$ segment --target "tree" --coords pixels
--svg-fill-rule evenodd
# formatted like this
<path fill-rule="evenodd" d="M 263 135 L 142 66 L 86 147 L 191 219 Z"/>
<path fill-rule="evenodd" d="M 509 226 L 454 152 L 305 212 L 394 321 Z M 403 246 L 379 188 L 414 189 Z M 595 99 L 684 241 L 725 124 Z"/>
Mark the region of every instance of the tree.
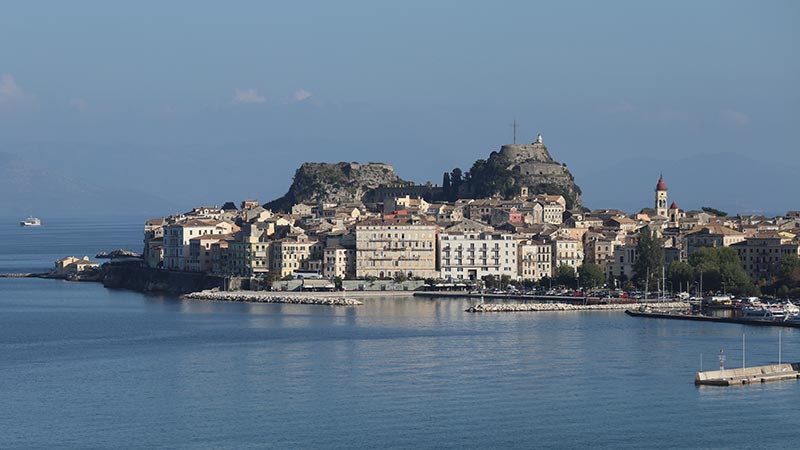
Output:
<path fill-rule="evenodd" d="M 637 259 L 634 265 L 634 270 L 635 278 L 644 285 L 645 290 L 649 290 L 653 280 L 657 278 L 661 278 L 661 272 L 663 267 L 664 255 L 663 247 L 656 234 L 648 225 L 640 230 L 638 234 L 636 250 L 637 252 Z"/>
<path fill-rule="evenodd" d="M 489 289 L 493 289 L 497 285 L 497 281 L 495 277 L 492 275 L 484 275 L 481 279 L 483 280 L 485 288 Z"/>
<path fill-rule="evenodd" d="M 269 272 L 264 275 L 263 279 L 263 283 L 265 287 L 272 287 L 274 283 L 278 278 L 276 274 L 272 272 Z"/>
<path fill-rule="evenodd" d="M 694 268 L 695 280 L 699 280 L 702 274 L 703 291 L 725 291 L 737 295 L 756 295 L 759 291 L 745 272 L 737 251 L 729 247 L 703 247 L 690 256 L 689 263 Z"/>
<path fill-rule="evenodd" d="M 800 296 L 800 256 L 794 255 L 785 255 L 779 262 L 775 269 L 775 276 L 772 284 L 772 288 L 774 292 L 782 297 L 788 297 L 786 296 L 796 297 Z"/>
<path fill-rule="evenodd" d="M 545 289 L 549 289 L 552 285 L 552 277 L 546 275 L 544 276 L 538 280 L 538 284 L 541 288 Z"/>
<path fill-rule="evenodd" d="M 581 285 L 586 287 L 593 288 L 603 285 L 605 281 L 605 274 L 602 268 L 595 263 L 587 262 L 580 266 L 578 270 L 578 275 Z"/>
<path fill-rule="evenodd" d="M 451 196 L 451 178 L 449 173 L 447 172 L 446 171 L 443 175 L 442 189 L 443 195 L 445 200 L 449 200 Z"/>
<path fill-rule="evenodd" d="M 449 195 L 448 200 L 453 201 L 457 200 L 459 197 L 459 192 L 464 180 L 463 181 L 463 177 L 462 170 L 457 167 L 452 170 L 450 177 L 450 191 Z"/>
<path fill-rule="evenodd" d="M 335 287 L 336 290 L 341 290 L 342 288 L 342 284 L 343 280 L 341 276 L 335 276 L 333 279 L 333 280 Z"/>
<path fill-rule="evenodd" d="M 504 275 L 506 274 L 500 276 L 500 287 L 504 289 L 505 288 L 509 285 L 511 281 L 511 277 L 508 275 Z"/>
<path fill-rule="evenodd" d="M 707 213 L 720 217 L 725 217 L 727 216 L 727 212 L 715 208 L 704 206 L 700 208 L 702 209 L 701 210 Z"/>
<path fill-rule="evenodd" d="M 481 159 L 476 160 L 469 172 L 469 187 L 473 194 L 478 198 L 483 198 L 490 197 L 496 194 L 500 194 L 506 197 L 510 197 L 514 195 L 515 191 L 515 182 L 512 172 L 496 158 L 490 158 L 489 161 Z"/>
<path fill-rule="evenodd" d="M 397 272 L 393 278 L 394 283 L 402 283 L 408 280 L 407 276 L 404 272 L 400 271 L 401 272 Z"/>
<path fill-rule="evenodd" d="M 555 278 L 556 284 L 563 285 L 569 287 L 576 287 L 576 273 L 574 268 L 566 264 L 561 263 L 556 270 Z"/>
<path fill-rule="evenodd" d="M 694 279 L 694 269 L 689 263 L 680 261 L 674 261 L 667 267 L 666 276 L 667 278 L 672 284 L 673 289 L 679 289 L 688 290 L 688 287 Z"/>

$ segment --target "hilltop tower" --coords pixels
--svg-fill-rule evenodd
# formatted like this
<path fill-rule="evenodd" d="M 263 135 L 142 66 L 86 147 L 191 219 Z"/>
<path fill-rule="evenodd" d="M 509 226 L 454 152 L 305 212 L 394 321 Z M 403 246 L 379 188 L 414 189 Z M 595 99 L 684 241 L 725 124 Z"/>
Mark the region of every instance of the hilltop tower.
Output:
<path fill-rule="evenodd" d="M 663 217 L 668 218 L 668 198 L 667 200 L 668 191 L 665 183 L 662 176 L 660 176 L 655 191 L 656 192 L 655 199 L 655 206 L 656 214 Z"/>

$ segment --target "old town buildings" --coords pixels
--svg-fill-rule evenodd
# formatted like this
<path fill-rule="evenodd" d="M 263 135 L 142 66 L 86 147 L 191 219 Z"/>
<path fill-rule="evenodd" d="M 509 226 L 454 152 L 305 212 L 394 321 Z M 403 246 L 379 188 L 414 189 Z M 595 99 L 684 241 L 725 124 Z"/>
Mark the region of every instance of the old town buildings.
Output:
<path fill-rule="evenodd" d="M 382 197 L 374 204 L 295 204 L 289 214 L 275 213 L 248 199 L 238 208 L 230 202 L 223 207 L 199 207 L 183 214 L 147 220 L 144 229 L 144 263 L 153 268 L 208 273 L 232 277 L 281 279 L 308 273 L 325 278 L 482 280 L 487 277 L 534 281 L 554 276 L 561 265 L 577 271 L 585 263 L 597 264 L 606 275 L 609 285 L 632 279 L 636 258 L 636 241 L 639 230 L 647 226 L 654 230 L 665 251 L 665 263 L 686 260 L 702 247 L 730 247 L 736 250 L 745 270 L 754 280 L 769 277 L 778 261 L 786 254 L 800 254 L 800 213 L 772 219 L 759 216 L 718 217 L 711 211 L 683 211 L 670 201 L 663 176 L 657 181 L 653 206 L 632 214 L 612 209 L 566 209 L 566 202 L 561 195 L 530 195 L 524 187 L 515 198 L 459 199 L 454 202 L 430 201 L 406 193 L 400 197 Z"/>

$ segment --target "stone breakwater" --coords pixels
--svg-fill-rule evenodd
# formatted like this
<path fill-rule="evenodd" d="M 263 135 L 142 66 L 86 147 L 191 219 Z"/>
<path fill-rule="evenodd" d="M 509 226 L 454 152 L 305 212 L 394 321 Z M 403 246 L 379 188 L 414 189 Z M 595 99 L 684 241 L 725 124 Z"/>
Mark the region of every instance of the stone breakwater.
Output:
<path fill-rule="evenodd" d="M 530 312 L 553 311 L 620 310 L 633 309 L 637 309 L 643 306 L 662 310 L 688 309 L 691 305 L 686 302 L 661 302 L 657 303 L 610 304 L 594 305 L 575 305 L 563 303 L 523 303 L 501 304 L 482 303 L 468 308 L 465 312 Z"/>
<path fill-rule="evenodd" d="M 238 302 L 267 303 L 298 304 L 324 305 L 337 306 L 356 306 L 364 304 L 361 301 L 328 295 L 326 296 L 309 296 L 291 295 L 272 292 L 260 291 L 201 291 L 184 295 L 183 298 L 189 299 L 204 300 Z"/>

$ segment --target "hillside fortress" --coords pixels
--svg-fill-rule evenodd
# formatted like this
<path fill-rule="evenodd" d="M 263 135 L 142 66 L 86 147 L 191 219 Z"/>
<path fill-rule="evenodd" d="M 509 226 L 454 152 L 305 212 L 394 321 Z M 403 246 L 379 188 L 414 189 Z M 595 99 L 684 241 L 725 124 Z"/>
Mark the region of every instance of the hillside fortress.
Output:
<path fill-rule="evenodd" d="M 502 146 L 499 152 L 492 152 L 490 159 L 496 159 L 512 172 L 517 186 L 526 187 L 532 193 L 541 193 L 560 194 L 568 198 L 571 205 L 581 205 L 580 189 L 574 182 L 574 178 L 565 165 L 557 162 L 553 159 L 543 141 L 542 135 L 540 133 L 532 144 L 507 144 Z"/>

